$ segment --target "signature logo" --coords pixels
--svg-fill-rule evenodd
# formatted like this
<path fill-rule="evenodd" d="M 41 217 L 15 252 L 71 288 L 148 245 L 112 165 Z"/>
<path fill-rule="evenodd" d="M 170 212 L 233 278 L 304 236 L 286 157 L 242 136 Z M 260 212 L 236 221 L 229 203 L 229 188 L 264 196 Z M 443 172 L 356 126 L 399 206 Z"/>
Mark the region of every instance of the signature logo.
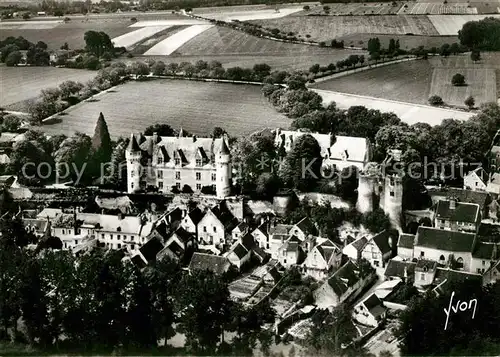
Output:
<path fill-rule="evenodd" d="M 473 311 L 472 315 L 472 319 L 474 319 L 477 305 L 477 299 L 472 299 L 469 301 L 462 301 L 462 303 L 459 299 L 454 307 L 453 304 L 453 300 L 455 293 L 456 292 L 452 292 L 450 299 L 449 305 L 448 309 L 444 308 L 444 311 L 446 315 L 446 321 L 445 325 L 444 330 L 447 330 L 448 323 L 450 315 L 452 312 L 456 314 L 460 311 L 463 312 L 472 309 L 472 303 L 474 303 Z"/>

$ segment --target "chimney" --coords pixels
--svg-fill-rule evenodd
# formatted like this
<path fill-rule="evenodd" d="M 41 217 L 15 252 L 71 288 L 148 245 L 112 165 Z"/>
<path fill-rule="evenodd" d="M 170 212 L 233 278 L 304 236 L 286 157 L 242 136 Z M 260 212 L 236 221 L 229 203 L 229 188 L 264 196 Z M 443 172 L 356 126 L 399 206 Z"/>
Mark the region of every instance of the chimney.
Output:
<path fill-rule="evenodd" d="M 197 139 L 196 135 L 193 135 L 192 138 L 193 142 L 196 142 L 197 140 Z"/>
<path fill-rule="evenodd" d="M 158 136 L 157 132 L 153 132 L 153 144 L 157 144 L 158 140 Z"/>
<path fill-rule="evenodd" d="M 452 210 L 456 209 L 457 199 L 454 197 L 453 196 L 450 200 L 449 208 Z"/>

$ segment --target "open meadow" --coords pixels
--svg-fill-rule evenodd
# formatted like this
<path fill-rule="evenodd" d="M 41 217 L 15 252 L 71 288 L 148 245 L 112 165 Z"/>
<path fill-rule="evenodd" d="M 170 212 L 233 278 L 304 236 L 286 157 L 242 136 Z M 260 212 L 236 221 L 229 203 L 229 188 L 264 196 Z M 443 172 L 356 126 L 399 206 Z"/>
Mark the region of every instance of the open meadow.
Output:
<path fill-rule="evenodd" d="M 61 123 L 41 126 L 42 130 L 50 134 L 60 133 L 69 134 L 79 131 L 92 135 L 99 112 L 104 114 L 112 137 L 129 136 L 131 132 L 140 132 L 153 123 L 166 123 L 175 128 L 181 127 L 190 132 L 201 136 L 210 134 L 215 126 L 223 127 L 230 135 L 244 135 L 266 127 L 289 127 L 290 120 L 275 110 L 262 95 L 260 86 L 224 84 L 181 80 L 152 80 L 154 81 L 132 82 L 126 83 L 98 96 L 95 101 L 83 102 L 67 110 L 67 114 L 60 117 Z"/>
<path fill-rule="evenodd" d="M 13 110 L 21 110 L 25 109 L 15 104 L 38 96 L 41 90 L 51 87 L 56 87 L 64 81 L 69 80 L 79 81 L 83 83 L 95 77 L 96 72 L 92 71 L 50 67 L 7 67 L 2 65 L 0 68 L 0 107 L 9 108 Z"/>
<path fill-rule="evenodd" d="M 310 35 L 312 40 L 321 41 L 328 41 L 352 34 L 363 33 L 374 34 L 397 34 L 402 35 L 406 34 L 423 35 L 439 35 L 431 21 L 425 16 L 411 16 L 405 15 L 397 16 L 380 16 L 290 16 L 279 19 L 251 21 L 268 28 L 278 28 L 284 31 L 302 35 L 303 36 Z"/>
<path fill-rule="evenodd" d="M 400 63 L 368 70 L 329 80 L 313 85 L 314 88 L 387 99 L 419 104 L 427 104 L 428 98 L 432 95 L 440 95 L 446 104 L 465 107 L 464 101 L 470 94 L 474 97 L 477 105 L 488 102 L 495 102 L 499 96 L 497 74 L 500 69 L 500 52 L 484 53 L 481 61 L 473 63 L 468 55 L 452 56 L 445 58 L 438 56 L 431 57 L 427 60 L 420 60 Z M 465 75 L 467 86 L 455 87 L 451 85 L 451 78 L 456 72 Z"/>

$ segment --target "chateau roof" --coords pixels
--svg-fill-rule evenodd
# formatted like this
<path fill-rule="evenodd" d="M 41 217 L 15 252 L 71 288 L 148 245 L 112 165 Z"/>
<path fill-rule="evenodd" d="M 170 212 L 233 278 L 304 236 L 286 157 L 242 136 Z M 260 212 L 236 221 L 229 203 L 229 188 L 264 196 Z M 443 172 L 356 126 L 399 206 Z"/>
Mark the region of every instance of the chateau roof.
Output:
<path fill-rule="evenodd" d="M 132 133 L 130 139 L 130 140 L 126 150 L 130 152 L 138 152 L 141 150 L 134 135 Z"/>
<path fill-rule="evenodd" d="M 220 154 L 226 155 L 230 154 L 230 151 L 226 142 L 226 140 L 222 139 L 222 142 L 220 146 L 219 153 Z"/>
<path fill-rule="evenodd" d="M 420 226 L 417 232 L 417 240 L 415 246 L 421 246 L 429 248 L 452 252 L 472 252 L 475 239 L 475 234 L 456 231 L 446 230 L 428 227 Z"/>

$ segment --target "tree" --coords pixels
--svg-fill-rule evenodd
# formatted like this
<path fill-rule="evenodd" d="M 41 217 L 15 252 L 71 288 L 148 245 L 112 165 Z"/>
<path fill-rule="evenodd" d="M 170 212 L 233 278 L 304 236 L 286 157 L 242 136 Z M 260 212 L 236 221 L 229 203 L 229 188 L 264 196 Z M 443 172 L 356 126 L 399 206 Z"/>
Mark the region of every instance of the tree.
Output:
<path fill-rule="evenodd" d="M 443 105 L 444 103 L 443 99 L 440 96 L 434 95 L 430 97 L 429 100 L 428 100 L 431 105 L 436 106 Z"/>
<path fill-rule="evenodd" d="M 166 124 L 161 124 L 157 123 L 152 125 L 151 125 L 145 129 L 144 134 L 144 135 L 148 136 L 152 136 L 155 132 L 159 136 L 174 136 L 176 132 L 172 129 L 170 125 Z"/>
<path fill-rule="evenodd" d="M 475 104 L 475 99 L 471 96 L 469 96 L 469 97 L 465 99 L 464 103 L 469 109 L 473 109 Z"/>
<path fill-rule="evenodd" d="M 263 198 L 268 199 L 272 198 L 277 193 L 281 186 L 280 180 L 274 173 L 268 172 L 264 172 L 258 176 L 256 183 L 256 189 L 255 191 L 257 195 Z"/>
<path fill-rule="evenodd" d="M 381 48 L 381 44 L 379 38 L 370 38 L 368 41 L 367 48 L 370 55 L 371 56 L 376 53 L 380 53 Z"/>
<path fill-rule="evenodd" d="M 21 119 L 17 116 L 12 114 L 7 115 L 3 117 L 2 127 L 2 131 L 11 132 L 17 132 L 19 129 L 22 123 Z"/>
<path fill-rule="evenodd" d="M 220 138 L 227 134 L 225 130 L 220 127 L 215 127 L 212 132 L 211 138 Z"/>
<path fill-rule="evenodd" d="M 129 73 L 134 74 L 136 78 L 141 78 L 141 77 L 149 75 L 150 71 L 149 67 L 146 63 L 138 61 L 131 64 L 128 69 Z"/>
<path fill-rule="evenodd" d="M 8 66 L 16 66 L 20 63 L 22 59 L 22 55 L 21 52 L 17 51 L 13 51 L 8 54 L 5 60 L 5 64 Z"/>
<path fill-rule="evenodd" d="M 62 142 L 58 150 L 55 152 L 54 157 L 56 163 L 61 164 L 65 163 L 68 165 L 75 165 L 70 172 L 72 180 L 83 179 L 84 183 L 89 177 L 88 163 L 92 145 L 92 140 L 88 135 L 76 132 L 73 136 L 68 138 Z M 82 177 L 78 177 L 76 171 L 83 172 L 84 176 Z"/>
<path fill-rule="evenodd" d="M 458 73 L 457 73 L 452 77 L 451 82 L 453 86 L 461 86 L 465 85 L 465 78 L 462 74 Z"/>
<path fill-rule="evenodd" d="M 62 50 L 69 50 L 69 46 L 67 42 L 66 42 L 59 48 Z"/>
<path fill-rule="evenodd" d="M 105 52 L 109 52 L 113 53 L 114 49 L 113 43 L 110 38 L 107 34 L 103 32 L 91 31 L 87 31 L 84 35 L 84 40 L 86 44 L 86 50 L 91 54 L 98 58 L 102 56 Z"/>
<path fill-rule="evenodd" d="M 102 176 L 103 172 L 101 172 L 101 164 L 107 163 L 110 161 L 112 153 L 112 147 L 111 140 L 107 124 L 101 111 L 99 115 L 96 125 L 93 137 L 91 143 L 91 150 L 90 154 L 92 159 L 90 162 L 91 166 L 90 170 L 93 175 Z"/>
<path fill-rule="evenodd" d="M 309 72 L 315 74 L 317 74 L 318 73 L 320 69 L 320 65 L 319 64 L 315 64 L 313 65 L 309 68 Z"/>
<path fill-rule="evenodd" d="M 165 71 L 166 67 L 165 63 L 162 61 L 157 61 L 151 68 L 153 74 L 156 75 L 163 75 Z"/>
<path fill-rule="evenodd" d="M 449 44 L 443 44 L 440 49 L 440 55 L 444 57 L 448 57 L 451 53 L 450 46 Z"/>
<path fill-rule="evenodd" d="M 83 59 L 83 64 L 84 68 L 92 70 L 96 70 L 98 69 L 100 65 L 99 58 L 95 56 L 91 55 L 90 56 L 86 56 L 84 60 Z"/>
<path fill-rule="evenodd" d="M 310 6 L 309 5 L 305 5 L 303 8 L 304 11 L 309 11 L 310 10 Z"/>
<path fill-rule="evenodd" d="M 51 176 L 48 176 L 43 178 L 40 176 L 48 174 L 45 170 L 52 170 L 53 166 L 53 160 L 45 151 L 40 144 L 32 141 L 22 140 L 14 144 L 10 158 L 9 171 L 19 173 L 19 182 L 22 184 L 35 185 Z M 47 163 L 49 167 L 42 171 L 41 163 Z"/>
<path fill-rule="evenodd" d="M 296 90 L 305 89 L 306 79 L 303 77 L 299 75 L 291 75 L 286 81 L 287 86 L 288 84 L 288 89 L 292 90 Z"/>
<path fill-rule="evenodd" d="M 168 63 L 166 67 L 166 72 L 172 75 L 175 75 L 177 72 L 179 68 L 179 65 L 176 63 Z"/>
<path fill-rule="evenodd" d="M 321 149 L 317 141 L 311 135 L 307 134 L 299 137 L 295 142 L 291 150 L 287 155 L 284 163 L 280 169 L 280 178 L 286 185 L 303 191 L 313 190 L 321 175 L 320 171 L 322 163 Z"/>
<path fill-rule="evenodd" d="M 84 86 L 81 82 L 77 82 L 70 80 L 63 82 L 59 87 L 61 99 L 66 100 L 66 101 L 71 97 L 78 94 L 84 87 Z"/>
<path fill-rule="evenodd" d="M 371 212 L 364 214 L 363 217 L 362 223 L 368 230 L 374 234 L 376 234 L 385 230 L 390 229 L 391 223 L 389 217 L 382 209 L 379 208 Z"/>

